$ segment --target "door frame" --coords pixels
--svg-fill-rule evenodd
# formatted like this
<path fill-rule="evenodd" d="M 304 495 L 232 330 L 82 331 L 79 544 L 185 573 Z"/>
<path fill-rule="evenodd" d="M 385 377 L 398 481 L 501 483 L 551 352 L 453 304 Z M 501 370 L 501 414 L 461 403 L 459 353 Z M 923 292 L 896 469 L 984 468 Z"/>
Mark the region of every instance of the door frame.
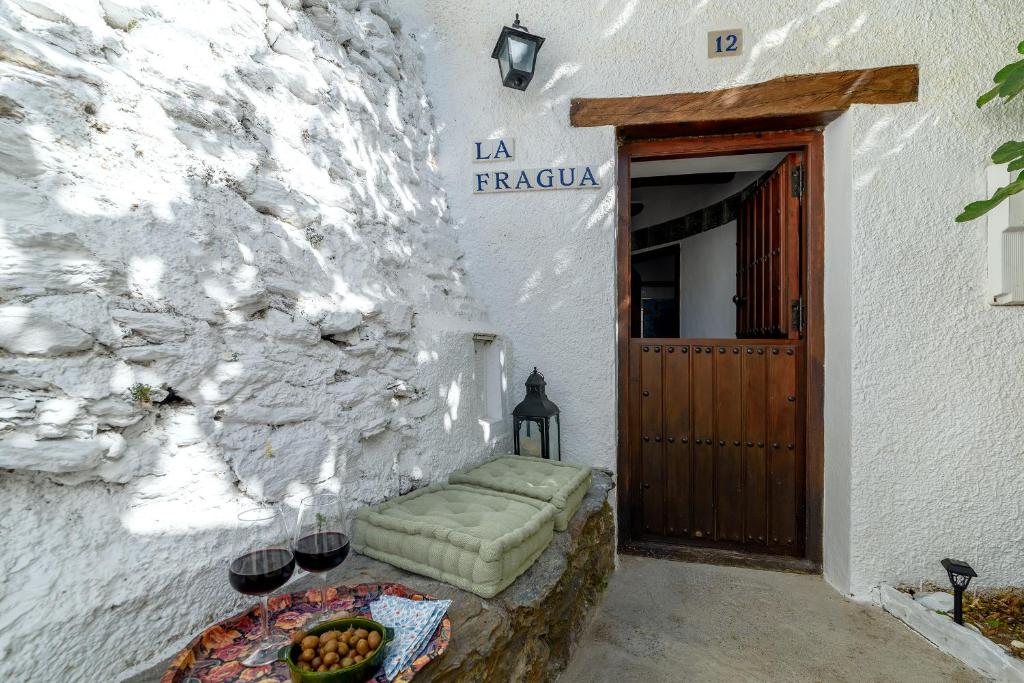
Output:
<path fill-rule="evenodd" d="M 775 568 L 799 569 L 820 573 L 823 553 L 824 429 L 824 150 L 822 129 L 809 129 L 642 140 L 618 137 L 616 190 L 617 210 L 616 253 L 618 397 L 617 494 L 618 547 L 621 552 Z M 805 266 L 803 288 L 806 310 L 805 347 L 805 470 L 804 559 L 796 560 L 756 554 L 693 548 L 631 538 L 633 520 L 640 513 L 639 465 L 630 458 L 630 401 L 633 394 L 630 385 L 629 366 L 631 293 L 630 170 L 632 161 L 723 155 L 773 151 L 803 151 L 805 188 L 803 208 L 804 233 L 803 258 Z"/>

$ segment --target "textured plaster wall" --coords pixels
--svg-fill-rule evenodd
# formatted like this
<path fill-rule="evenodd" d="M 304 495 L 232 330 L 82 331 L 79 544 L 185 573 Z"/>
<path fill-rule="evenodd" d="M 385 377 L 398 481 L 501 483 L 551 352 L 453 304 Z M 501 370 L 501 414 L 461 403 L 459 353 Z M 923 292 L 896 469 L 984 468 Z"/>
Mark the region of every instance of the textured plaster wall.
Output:
<path fill-rule="evenodd" d="M 685 337 L 702 337 L 735 338 L 736 320 L 736 307 L 732 300 L 735 290 L 737 224 L 735 220 L 680 241 L 681 335 Z"/>
<path fill-rule="evenodd" d="M 485 453 L 504 437 L 502 422 L 481 424 L 481 370 L 506 383 L 507 350 L 500 339 L 488 365 L 476 363 L 473 333 L 491 331 L 480 304 L 471 296 L 435 162 L 435 128 L 421 78 L 421 52 L 395 12 L 379 0 L 138 0 L 0 0 L 0 541 L 0 680 L 36 680 L 42 666 L 56 679 L 109 681 L 212 620 L 248 603 L 227 586 L 225 564 L 247 541 L 232 528 L 239 510 L 259 500 L 294 502 L 311 489 L 339 490 L 349 510 L 424 484 Z"/>
<path fill-rule="evenodd" d="M 849 575 L 848 590 L 865 595 L 880 580 L 943 579 L 937 560 L 949 554 L 968 559 L 978 568 L 983 585 L 1024 581 L 1023 469 L 1024 310 L 991 308 L 983 301 L 985 242 L 982 223 L 957 227 L 951 220 L 966 201 L 982 196 L 985 159 L 999 143 L 1021 133 L 1023 101 L 978 112 L 972 104 L 997 69 L 1013 59 L 1021 22 L 1017 0 L 964 1 L 812 0 L 772 3 L 681 1 L 600 0 L 583 4 L 525 0 L 511 6 L 450 0 L 395 0 L 427 49 L 427 77 L 440 133 L 440 165 L 471 277 L 502 283 L 482 293 L 500 329 L 516 337 L 515 387 L 534 363 L 546 370 L 553 396 L 562 408 L 567 459 L 614 466 L 615 416 L 613 130 L 573 129 L 568 126 L 569 98 L 707 90 L 797 73 L 909 63 L 921 66 L 921 102 L 887 107 L 856 107 L 848 113 L 851 234 L 847 253 L 830 240 L 825 270 L 848 261 L 851 304 L 847 353 L 828 357 L 850 371 L 849 407 L 829 409 L 830 421 L 849 421 L 849 485 L 826 453 L 829 501 L 847 510 L 850 537 L 843 550 L 826 541 L 831 576 Z M 471 196 L 470 140 L 500 134 L 514 137 L 526 168 L 554 162 L 598 163 L 606 173 L 602 191 Z M 538 74 L 526 93 L 501 88 L 490 50 L 502 24 L 510 23 L 516 10 L 526 26 L 548 38 L 540 53 Z M 745 26 L 747 54 L 740 59 L 706 59 L 706 31 Z M 828 508 L 826 526 L 843 525 L 838 509 Z M 826 311 L 826 337 L 848 327 L 830 325 Z M 828 402 L 848 400 L 832 395 L 839 387 L 826 387 Z M 849 503 L 837 492 L 846 486 Z"/>

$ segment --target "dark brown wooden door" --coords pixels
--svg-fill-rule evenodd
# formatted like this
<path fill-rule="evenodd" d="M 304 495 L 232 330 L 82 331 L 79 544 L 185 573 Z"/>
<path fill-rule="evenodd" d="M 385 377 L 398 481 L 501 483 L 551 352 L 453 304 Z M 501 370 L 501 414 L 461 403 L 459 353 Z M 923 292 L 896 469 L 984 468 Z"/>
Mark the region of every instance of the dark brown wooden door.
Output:
<path fill-rule="evenodd" d="M 631 342 L 631 358 L 637 358 L 635 453 L 640 454 L 640 509 L 638 537 L 671 538 L 692 542 L 799 556 L 803 550 L 803 403 L 801 395 L 804 344 L 799 340 L 721 340 L 635 339 Z"/>
<path fill-rule="evenodd" d="M 802 301 L 800 287 L 802 276 L 800 263 L 801 201 L 803 170 L 801 154 L 791 152 L 771 173 L 761 180 L 753 194 L 741 204 L 737 215 L 736 324 L 736 336 L 740 338 L 800 338 Z"/>
<path fill-rule="evenodd" d="M 804 551 L 805 403 L 805 344 L 802 337 L 801 298 L 801 155 L 792 153 L 764 179 L 740 209 L 737 225 L 736 321 L 737 339 L 633 338 L 630 343 L 630 454 L 639 477 L 629 497 L 638 504 L 631 515 L 631 537 L 802 557 Z"/>

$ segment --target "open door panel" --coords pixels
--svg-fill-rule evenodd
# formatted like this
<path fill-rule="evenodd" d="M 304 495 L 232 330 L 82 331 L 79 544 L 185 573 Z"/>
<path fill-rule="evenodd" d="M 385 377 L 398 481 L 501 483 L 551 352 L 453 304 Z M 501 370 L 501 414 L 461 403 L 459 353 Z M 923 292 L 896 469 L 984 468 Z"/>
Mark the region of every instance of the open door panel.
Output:
<path fill-rule="evenodd" d="M 789 153 L 773 171 L 762 179 L 756 189 L 740 206 L 737 217 L 736 322 L 736 337 L 741 338 L 801 338 L 803 325 L 800 256 L 801 232 L 801 198 L 803 186 L 803 162 L 801 153 Z"/>

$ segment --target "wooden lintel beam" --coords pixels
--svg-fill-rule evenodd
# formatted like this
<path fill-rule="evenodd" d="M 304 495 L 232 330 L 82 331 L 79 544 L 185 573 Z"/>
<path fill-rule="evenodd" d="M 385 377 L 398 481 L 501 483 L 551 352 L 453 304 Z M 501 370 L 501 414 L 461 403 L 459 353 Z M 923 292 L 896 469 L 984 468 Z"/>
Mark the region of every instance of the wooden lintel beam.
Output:
<path fill-rule="evenodd" d="M 918 101 L 919 70 L 917 64 L 854 70 L 786 76 L 759 83 L 706 92 L 615 98 L 574 98 L 570 107 L 570 122 L 573 127 L 587 127 L 611 125 L 616 127 L 672 124 L 685 126 L 691 124 L 698 128 L 714 128 L 715 122 L 727 120 L 733 123 L 760 119 L 829 120 L 854 104 L 894 104 Z"/>

